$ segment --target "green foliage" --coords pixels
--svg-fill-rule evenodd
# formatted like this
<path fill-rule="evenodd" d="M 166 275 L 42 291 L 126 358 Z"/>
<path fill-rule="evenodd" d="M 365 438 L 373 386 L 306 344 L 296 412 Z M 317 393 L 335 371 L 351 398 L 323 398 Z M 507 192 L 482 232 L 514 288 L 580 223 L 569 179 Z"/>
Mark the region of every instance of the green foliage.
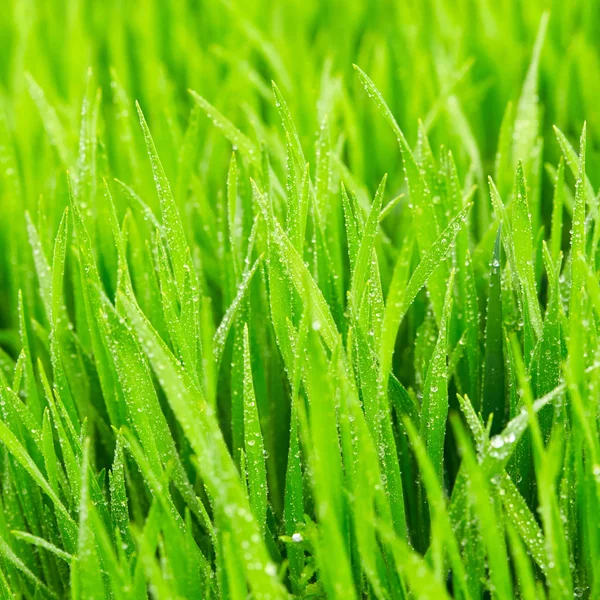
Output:
<path fill-rule="evenodd" d="M 600 128 L 599 0 L 465 1 L 175 1 L 5 0 L 0 18 L 0 598 L 102 599 L 190 598 L 480 599 L 600 598 L 600 342 L 600 238 L 598 133 Z"/>

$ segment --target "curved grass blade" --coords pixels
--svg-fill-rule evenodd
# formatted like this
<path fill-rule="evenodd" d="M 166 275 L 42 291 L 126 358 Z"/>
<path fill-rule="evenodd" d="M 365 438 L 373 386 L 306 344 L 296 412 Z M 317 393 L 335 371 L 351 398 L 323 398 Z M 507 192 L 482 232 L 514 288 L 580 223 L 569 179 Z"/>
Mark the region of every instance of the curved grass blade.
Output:
<path fill-rule="evenodd" d="M 466 220 L 472 204 L 467 206 L 455 216 L 430 249 L 422 258 L 407 284 L 405 287 L 403 281 L 393 280 L 387 297 L 382 326 L 382 333 L 380 353 L 380 366 L 383 379 L 387 381 L 390 370 L 397 332 L 404 316 L 420 290 L 427 282 L 430 276 L 445 258 L 456 236 Z"/>
<path fill-rule="evenodd" d="M 45 129 L 50 140 L 55 147 L 64 167 L 69 169 L 73 164 L 73 154 L 68 141 L 66 132 L 54 108 L 47 99 L 43 90 L 31 75 L 28 72 L 26 76 L 30 95 L 37 107 Z"/>
<path fill-rule="evenodd" d="M 282 124 L 284 130 L 289 139 L 289 141 L 297 166 L 303 169 L 306 163 L 299 136 L 288 107 L 283 96 L 273 80 L 272 83 L 272 88 L 275 101 L 275 105 L 278 111 Z"/>
<path fill-rule="evenodd" d="M 387 176 L 384 176 L 377 190 L 369 215 L 363 231 L 358 250 L 351 286 L 351 296 L 353 309 L 358 312 L 362 299 L 372 259 L 372 255 L 375 243 L 375 239 L 379 223 L 379 214 L 380 214 Z"/>
<path fill-rule="evenodd" d="M 197 464 L 214 500 L 226 513 L 239 544 L 249 544 L 244 555 L 246 575 L 255 596 L 260 599 L 281 598 L 285 596 L 283 588 L 277 579 L 275 570 L 260 536 L 260 529 L 250 510 L 236 469 L 224 441 L 215 417 L 211 409 L 205 402 L 199 390 L 195 389 L 189 378 L 140 311 L 127 297 L 121 295 L 121 302 L 156 373 L 162 380 L 167 397 L 198 459 Z"/>
<path fill-rule="evenodd" d="M 191 268 L 189 256 L 189 251 L 183 226 L 171 189 L 160 160 L 149 129 L 139 104 L 135 103 L 150 160 L 156 188 L 160 203 L 165 236 L 168 244 L 170 258 L 179 295 L 183 295 L 185 272 Z"/>
<path fill-rule="evenodd" d="M 415 234 L 421 255 L 427 253 L 435 243 L 439 233 L 439 229 L 432 200 L 431 193 L 423 177 L 406 139 L 381 94 L 372 81 L 358 66 L 354 65 L 355 70 L 358 74 L 360 81 L 368 95 L 374 102 L 378 110 L 391 127 L 397 139 L 401 150 L 413 213 L 413 222 L 415 226 Z M 445 290 L 445 272 L 443 268 L 432 277 L 428 284 L 430 291 L 431 297 L 438 323 L 442 313 Z"/>
<path fill-rule="evenodd" d="M 10 563 L 20 572 L 26 577 L 38 588 L 51 598 L 57 599 L 58 598 L 55 593 L 46 586 L 25 564 L 12 549 L 2 537 L 0 537 L 0 555 L 6 559 Z"/>
<path fill-rule="evenodd" d="M 53 503 L 54 507 L 63 517 L 69 529 L 69 533 L 76 539 L 77 533 L 77 527 L 69 513 L 52 487 L 45 478 L 32 459 L 29 454 L 16 437 L 2 421 L 0 421 L 0 440 L 10 453 L 47 495 Z"/>
<path fill-rule="evenodd" d="M 212 105 L 193 90 L 188 90 L 194 100 L 202 109 L 215 126 L 220 129 L 232 145 L 234 150 L 239 149 L 240 153 L 250 159 L 251 163 L 259 160 L 259 154 L 254 143 L 237 128 Z"/>
<path fill-rule="evenodd" d="M 212 343 L 213 349 L 214 362 L 217 368 L 220 364 L 229 332 L 234 321 L 238 309 L 246 294 L 253 276 L 261 262 L 262 256 L 255 261 L 253 265 L 248 267 L 242 277 L 238 289 L 237 294 L 229 308 L 227 310 L 220 324 L 214 334 Z"/>

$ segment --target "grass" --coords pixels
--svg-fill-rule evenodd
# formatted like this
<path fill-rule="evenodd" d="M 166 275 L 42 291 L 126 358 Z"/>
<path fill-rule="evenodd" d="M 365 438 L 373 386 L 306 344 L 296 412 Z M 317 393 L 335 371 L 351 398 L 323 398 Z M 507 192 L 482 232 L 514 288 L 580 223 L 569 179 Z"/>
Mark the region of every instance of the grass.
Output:
<path fill-rule="evenodd" d="M 600 440 L 598 426 L 600 387 L 599 177 L 600 83 L 598 0 L 337 2 L 305 1 L 120 2 L 6 0 L 0 16 L 0 592 L 6 599 L 255 598 L 479 599 L 600 598 Z"/>

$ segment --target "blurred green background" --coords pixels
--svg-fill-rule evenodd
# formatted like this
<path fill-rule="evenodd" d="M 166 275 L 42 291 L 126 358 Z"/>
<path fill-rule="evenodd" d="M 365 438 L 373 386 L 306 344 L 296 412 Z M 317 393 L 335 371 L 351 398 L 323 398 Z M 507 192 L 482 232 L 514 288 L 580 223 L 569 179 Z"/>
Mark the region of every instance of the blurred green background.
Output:
<path fill-rule="evenodd" d="M 455 95 L 480 150 L 484 168 L 489 170 L 494 157 L 500 124 L 507 102 L 518 98 L 542 12 L 549 9 L 551 17 L 540 66 L 540 98 L 545 110 L 543 117 L 546 135 L 555 123 L 571 138 L 578 137 L 585 116 L 594 142 L 600 123 L 600 3 L 596 0 L 543 1 L 499 0 L 438 0 L 364 1 L 248 0 L 243 2 L 143 0 L 65 1 L 5 0 L 0 15 L 0 77 L 15 129 L 30 131 L 26 144 L 39 144 L 41 120 L 32 114 L 24 76 L 28 70 L 59 109 L 63 119 L 76 125 L 80 114 L 74 110 L 83 95 L 86 69 L 91 66 L 105 94 L 106 116 L 110 116 L 109 68 L 113 67 L 130 96 L 139 100 L 154 128 L 163 128 L 163 154 L 173 153 L 192 102 L 185 90 L 192 87 L 220 108 L 244 130 L 249 129 L 246 102 L 269 123 L 278 121 L 271 99 L 270 80 L 275 80 L 289 103 L 299 128 L 308 142 L 318 123 L 314 99 L 325 73 L 338 78 L 350 103 L 373 116 L 351 68 L 355 62 L 370 75 L 383 94 L 411 143 L 415 141 L 418 118 L 431 125 L 432 147 L 455 131 L 456 123 L 438 104 L 451 93 Z M 395 172 L 397 154 L 391 134 L 379 119 L 370 118 L 354 122 L 356 139 L 348 141 L 349 164 L 358 177 L 364 171 L 371 185 L 383 171 Z M 335 107 L 338 121 L 346 119 L 342 102 Z M 558 147 L 552 139 L 548 149 L 554 159 Z M 158 102 L 156 96 L 161 94 L 166 102 Z"/>

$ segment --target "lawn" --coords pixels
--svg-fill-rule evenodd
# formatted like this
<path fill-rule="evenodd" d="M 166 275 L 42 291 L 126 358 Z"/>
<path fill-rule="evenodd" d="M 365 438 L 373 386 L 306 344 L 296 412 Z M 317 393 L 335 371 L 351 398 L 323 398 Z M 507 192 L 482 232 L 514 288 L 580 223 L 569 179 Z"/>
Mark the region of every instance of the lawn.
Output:
<path fill-rule="evenodd" d="M 479 600 L 600 598 L 600 152 L 600 0 L 41 0 L 4 0 L 0 13 L 0 599 L 214 599 Z"/>

